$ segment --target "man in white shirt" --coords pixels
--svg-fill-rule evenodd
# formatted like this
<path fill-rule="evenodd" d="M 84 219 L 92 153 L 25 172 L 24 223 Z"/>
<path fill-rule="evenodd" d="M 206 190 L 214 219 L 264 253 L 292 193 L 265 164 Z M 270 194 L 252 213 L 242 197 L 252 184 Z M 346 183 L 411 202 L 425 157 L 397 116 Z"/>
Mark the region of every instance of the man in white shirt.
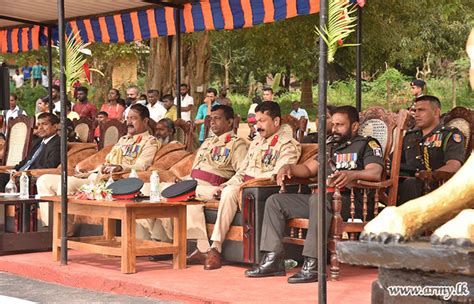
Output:
<path fill-rule="evenodd" d="M 147 91 L 148 109 L 150 113 L 150 118 L 157 122 L 163 118 L 165 117 L 167 111 L 164 107 L 159 100 L 159 91 L 156 89 L 151 89 Z"/>
<path fill-rule="evenodd" d="M 180 89 L 180 93 L 179 97 L 181 98 L 181 118 L 186 121 L 190 121 L 191 119 L 191 114 L 192 108 L 194 104 L 194 100 L 193 97 L 188 94 L 189 89 L 187 84 L 181 84 Z M 174 104 L 177 105 L 177 98 L 174 99 Z"/>
<path fill-rule="evenodd" d="M 299 119 L 303 117 L 307 119 L 309 123 L 309 117 L 308 114 L 306 110 L 299 107 L 299 103 L 298 101 L 294 101 L 292 104 L 292 109 L 293 109 L 290 114 L 292 116 L 299 120 Z M 306 128 L 306 132 L 308 131 L 309 125 L 310 124 L 308 123 Z"/>
<path fill-rule="evenodd" d="M 49 86 L 49 80 L 47 72 L 44 68 L 42 71 L 41 77 L 42 81 L 41 79 L 41 83 L 47 90 Z"/>
<path fill-rule="evenodd" d="M 12 78 L 15 84 L 15 87 L 18 88 L 22 87 L 24 83 L 24 80 L 23 75 L 21 75 L 19 70 L 17 68 L 15 71 L 15 75 L 12 76 Z"/>
<path fill-rule="evenodd" d="M 138 87 L 134 86 L 131 86 L 127 88 L 126 93 L 127 97 L 126 102 L 126 106 L 127 106 L 123 114 L 123 119 L 126 120 L 131 106 L 137 103 L 142 104 L 146 106 L 147 102 L 146 100 L 139 100 L 140 95 Z"/>
<path fill-rule="evenodd" d="M 28 116 L 27 115 L 27 113 L 17 105 L 17 99 L 18 99 L 16 94 L 12 93 L 11 95 L 10 93 L 9 105 L 10 103 L 10 109 L 6 110 L 4 110 L 2 114 L 3 114 L 4 118 L 5 130 L 7 130 L 8 124 L 10 118 L 16 118 L 20 115 Z"/>

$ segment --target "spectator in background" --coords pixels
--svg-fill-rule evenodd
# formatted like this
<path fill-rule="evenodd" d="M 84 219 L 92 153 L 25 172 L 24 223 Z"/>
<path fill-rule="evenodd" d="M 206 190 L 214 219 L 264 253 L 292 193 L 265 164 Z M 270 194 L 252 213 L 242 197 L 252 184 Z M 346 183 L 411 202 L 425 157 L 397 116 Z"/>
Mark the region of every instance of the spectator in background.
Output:
<path fill-rule="evenodd" d="M 181 84 L 180 89 L 180 93 L 178 97 L 181 98 L 181 118 L 186 121 L 190 121 L 191 119 L 191 113 L 194 103 L 194 101 L 193 97 L 189 95 L 189 89 L 187 84 Z M 176 97 L 173 104 L 177 105 L 177 98 Z"/>
<path fill-rule="evenodd" d="M 138 87 L 134 86 L 131 86 L 127 88 L 126 93 L 127 97 L 125 101 L 126 108 L 123 114 L 123 119 L 126 120 L 131 106 L 137 103 L 139 103 L 145 105 L 147 101 L 140 101 L 139 98 L 139 92 Z"/>
<path fill-rule="evenodd" d="M 273 101 L 273 93 L 274 95 L 273 89 L 269 87 L 265 87 L 263 90 L 263 100 L 264 102 L 269 101 Z"/>
<path fill-rule="evenodd" d="M 110 118 L 107 112 L 103 111 L 100 111 L 97 115 L 98 126 L 96 128 L 94 132 L 94 138 L 95 138 L 97 142 L 99 142 L 100 136 L 100 128 L 101 124 L 105 123 L 105 122 L 109 121 Z"/>
<path fill-rule="evenodd" d="M 46 70 L 44 69 L 42 70 L 41 79 L 41 83 L 47 90 L 49 86 L 49 78 Z"/>
<path fill-rule="evenodd" d="M 159 100 L 159 91 L 156 89 L 151 89 L 147 91 L 148 107 L 147 105 L 150 114 L 150 118 L 157 122 L 161 119 L 164 118 L 167 110 L 165 109 Z"/>
<path fill-rule="evenodd" d="M 116 119 L 120 120 L 123 118 L 123 114 L 125 110 L 125 108 L 120 104 L 119 103 L 120 96 L 120 92 L 116 89 L 113 88 L 109 90 L 108 97 L 108 102 L 103 104 L 102 105 L 100 110 L 101 112 L 105 112 L 108 114 L 108 118 L 111 119 Z"/>
<path fill-rule="evenodd" d="M 54 106 L 53 112 L 56 113 L 60 113 L 60 87 L 57 85 L 53 85 L 52 88 L 52 95 Z"/>
<path fill-rule="evenodd" d="M 215 101 L 217 96 L 217 90 L 213 88 L 208 88 L 206 94 L 206 98 L 204 99 L 204 103 L 199 106 L 197 114 L 195 120 L 195 124 L 197 125 L 201 125 L 200 129 L 199 138 L 200 143 L 202 144 L 205 139 L 204 137 L 205 135 L 205 129 L 204 125 L 206 116 L 210 115 L 212 107 L 218 103 Z"/>
<path fill-rule="evenodd" d="M 300 109 L 300 105 L 298 101 L 293 101 L 292 104 L 292 111 L 290 112 L 290 116 L 294 117 L 299 120 L 299 119 L 303 117 L 307 119 L 308 121 L 305 132 L 307 132 L 309 128 L 309 116 L 306 110 L 301 108 Z"/>
<path fill-rule="evenodd" d="M 92 119 L 90 120 L 94 120 L 97 114 L 97 110 L 96 106 L 89 102 L 88 97 L 88 89 L 82 86 L 77 88 L 77 99 L 79 102 L 74 105 L 72 109 L 79 114 L 80 117 L 86 117 Z"/>
<path fill-rule="evenodd" d="M 11 93 L 13 94 L 10 94 L 9 103 L 9 108 L 8 110 L 4 110 L 3 109 L 2 114 L 4 118 L 4 128 L 5 132 L 4 132 L 6 135 L 6 130 L 8 130 L 8 125 L 10 117 L 11 118 L 16 118 L 21 115 L 27 116 L 27 113 L 21 108 L 17 105 L 18 99 L 17 95 L 15 93 Z"/>
<path fill-rule="evenodd" d="M 43 68 L 41 65 L 39 60 L 36 60 L 36 62 L 34 66 L 33 64 L 32 71 L 32 87 L 34 87 L 39 84 L 40 86 L 42 83 L 42 72 Z"/>
<path fill-rule="evenodd" d="M 408 108 L 410 115 L 415 116 L 415 100 L 419 97 L 423 96 L 424 94 L 424 90 L 426 85 L 425 81 L 424 81 L 420 79 L 414 79 L 410 84 L 411 88 L 411 92 L 414 98 L 413 99 L 411 104 L 409 108 Z"/>
<path fill-rule="evenodd" d="M 35 114 L 36 118 L 37 121 L 40 114 L 41 115 L 43 113 L 48 113 L 49 111 L 49 98 L 47 95 L 46 97 L 40 98 L 37 101 L 37 105 L 39 112 Z"/>
<path fill-rule="evenodd" d="M 15 88 L 17 88 L 17 89 L 22 87 L 24 83 L 24 76 L 20 74 L 19 68 L 15 70 L 15 75 L 12 76 L 12 78 L 15 84 Z"/>
<path fill-rule="evenodd" d="M 260 96 L 256 96 L 252 99 L 252 103 L 248 111 L 247 118 L 247 122 L 250 129 L 250 133 L 248 137 L 249 140 L 253 140 L 255 138 L 256 134 L 255 123 L 256 125 L 256 120 L 255 115 L 256 117 L 255 109 L 258 105 L 262 103 L 262 98 L 261 100 Z"/>
<path fill-rule="evenodd" d="M 168 118 L 164 118 L 157 122 L 155 132 L 155 136 L 162 144 L 166 144 L 171 142 L 174 141 L 174 137 L 176 130 L 174 124 L 172 120 Z"/>
<path fill-rule="evenodd" d="M 32 68 L 28 66 L 23 66 L 21 72 L 22 70 L 24 81 L 25 82 L 26 82 L 30 81 Z"/>
<path fill-rule="evenodd" d="M 162 102 L 163 106 L 166 110 L 166 112 L 165 117 L 171 119 L 172 121 L 176 121 L 178 117 L 177 116 L 177 108 L 174 104 L 174 99 L 172 95 L 168 94 L 162 97 Z"/>
<path fill-rule="evenodd" d="M 232 107 L 232 103 L 230 99 L 225 96 L 227 96 L 227 92 L 228 88 L 224 86 L 223 85 L 220 89 L 220 94 L 217 100 L 217 104 L 218 103 L 221 105 L 226 105 Z"/>

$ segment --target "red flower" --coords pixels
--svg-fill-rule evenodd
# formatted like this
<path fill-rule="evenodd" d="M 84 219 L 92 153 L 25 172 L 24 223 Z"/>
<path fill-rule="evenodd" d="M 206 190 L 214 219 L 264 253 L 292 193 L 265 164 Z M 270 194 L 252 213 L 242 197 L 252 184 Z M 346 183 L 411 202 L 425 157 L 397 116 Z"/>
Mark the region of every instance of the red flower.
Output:
<path fill-rule="evenodd" d="M 338 41 L 338 45 L 341 46 L 343 45 L 343 40 L 341 39 L 339 40 Z"/>

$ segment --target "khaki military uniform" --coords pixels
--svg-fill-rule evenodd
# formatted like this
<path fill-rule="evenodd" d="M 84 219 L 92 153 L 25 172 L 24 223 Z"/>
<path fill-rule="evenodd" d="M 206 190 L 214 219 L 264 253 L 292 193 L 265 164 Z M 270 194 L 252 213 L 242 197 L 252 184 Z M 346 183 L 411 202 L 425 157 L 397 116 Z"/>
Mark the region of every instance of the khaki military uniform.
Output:
<path fill-rule="evenodd" d="M 161 146 L 160 142 L 147 131 L 133 136 L 128 135 L 122 136 L 106 157 L 105 165 L 120 165 L 125 170 L 134 169 L 138 171 L 146 170 L 152 163 L 155 154 Z M 46 174 L 38 178 L 37 183 L 37 191 L 40 196 L 49 196 L 60 195 L 61 191 L 61 175 Z M 96 181 L 100 174 L 101 166 L 90 172 L 87 178 L 68 177 L 68 195 L 72 195 L 76 193 L 80 187 L 84 184 Z M 41 217 L 43 222 L 47 223 L 48 215 L 48 207 L 40 206 Z"/>
<path fill-rule="evenodd" d="M 247 153 L 247 146 L 245 141 L 231 132 L 227 132 L 220 136 L 214 136 L 206 139 L 197 152 L 189 178 L 197 180 L 196 196 L 201 199 L 206 200 L 211 199 L 214 192 L 218 189 L 220 185 L 228 181 L 239 169 Z M 137 237 L 145 239 L 156 239 L 164 241 L 168 240 L 172 238 L 172 227 L 170 219 L 146 219 L 142 220 L 138 220 Z M 203 205 L 189 205 L 187 208 L 187 237 L 190 239 L 198 239 L 208 240 Z M 171 185 L 170 183 L 161 183 L 162 190 Z"/>
<path fill-rule="evenodd" d="M 408 131 L 404 138 L 403 143 L 400 173 L 400 183 L 398 192 L 399 196 L 397 203 L 399 206 L 407 201 L 422 196 L 424 187 L 423 181 L 419 180 L 414 177 L 419 170 L 434 171 L 445 165 L 450 160 L 458 160 L 462 165 L 465 160 L 465 139 L 461 131 L 456 128 L 446 127 L 440 124 L 429 133 L 423 136 L 422 131 L 419 129 Z M 437 184 L 432 184 L 432 189 L 436 188 Z"/>
<path fill-rule="evenodd" d="M 261 178 L 270 177 L 278 172 L 281 167 L 286 164 L 296 164 L 300 157 L 301 153 L 301 145 L 287 132 L 281 128 L 276 134 L 266 139 L 262 137 L 257 137 L 251 144 L 240 170 L 228 181 L 224 183 L 225 187 L 222 191 L 217 217 L 211 239 L 222 244 L 239 207 L 239 193 L 241 184 L 246 181 L 255 178 Z"/>

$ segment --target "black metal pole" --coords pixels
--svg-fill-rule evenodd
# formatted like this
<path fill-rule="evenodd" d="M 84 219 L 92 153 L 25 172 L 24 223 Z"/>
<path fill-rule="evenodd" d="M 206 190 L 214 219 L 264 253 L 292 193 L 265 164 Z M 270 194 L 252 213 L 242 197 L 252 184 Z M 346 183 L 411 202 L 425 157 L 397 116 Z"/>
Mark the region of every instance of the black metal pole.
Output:
<path fill-rule="evenodd" d="M 362 76 L 362 20 L 362 9 L 359 5 L 357 12 L 357 28 L 356 35 L 357 33 L 356 62 L 356 109 L 360 112 L 362 108 L 361 86 Z"/>
<path fill-rule="evenodd" d="M 176 89 L 177 111 L 177 117 L 181 119 L 181 97 L 180 93 L 181 79 L 181 24 L 180 20 L 181 12 L 181 8 L 176 8 L 176 18 L 175 22 L 176 26 Z"/>
<path fill-rule="evenodd" d="M 47 29 L 48 31 L 48 42 L 47 46 L 48 56 L 48 86 L 49 106 L 49 113 L 53 113 L 54 106 L 54 102 L 52 96 L 52 82 L 53 84 L 52 77 L 53 79 L 52 68 L 53 63 L 52 60 L 52 41 L 51 43 L 52 37 L 51 30 L 51 26 L 48 25 Z"/>
<path fill-rule="evenodd" d="M 66 81 L 65 68 L 66 64 L 65 39 L 65 25 L 64 0 L 57 0 L 58 18 L 59 51 L 60 82 L 60 106 L 61 114 L 60 112 L 61 130 L 61 182 L 61 265 L 67 265 L 67 135 L 66 120 L 67 116 L 66 103 Z"/>
<path fill-rule="evenodd" d="M 327 275 L 326 276 L 327 247 L 325 223 L 326 219 L 326 181 L 327 177 L 326 168 L 327 159 L 326 152 L 326 116 L 327 94 L 327 46 L 321 36 L 319 39 L 319 69 L 318 92 L 318 141 L 319 145 L 318 158 L 319 165 L 318 172 L 318 201 L 317 220 L 318 238 L 319 242 L 318 247 L 318 304 L 325 304 L 327 296 L 327 289 L 326 285 Z M 328 0 L 320 0 L 320 22 L 319 26 L 322 33 L 327 21 Z"/>

